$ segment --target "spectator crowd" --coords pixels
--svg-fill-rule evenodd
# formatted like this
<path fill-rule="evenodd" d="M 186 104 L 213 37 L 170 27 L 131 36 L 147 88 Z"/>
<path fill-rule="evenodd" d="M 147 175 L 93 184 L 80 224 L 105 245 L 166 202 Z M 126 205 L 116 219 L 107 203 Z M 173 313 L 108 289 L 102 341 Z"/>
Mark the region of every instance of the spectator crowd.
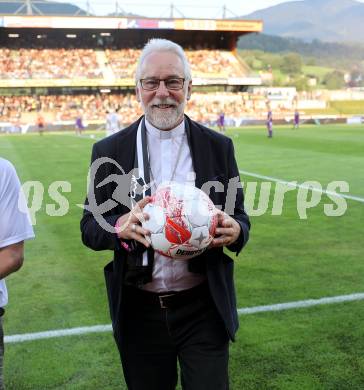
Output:
<path fill-rule="evenodd" d="M 103 78 L 96 56 L 95 51 L 91 49 L 76 49 L 72 50 L 66 49 L 27 49 L 21 48 L 16 50 L 7 48 L 0 48 L 0 79 L 60 79 L 81 78 L 86 79 Z"/>
<path fill-rule="evenodd" d="M 67 47 L 53 47 L 43 48 L 31 46 L 26 48 L 22 47 L 0 47 L 0 55 L 3 60 L 0 63 L 0 80 L 65 79 L 109 79 L 110 75 L 116 79 L 127 79 L 134 78 L 135 70 L 140 51 L 137 47 L 133 48 L 116 48 L 112 46 L 106 47 L 94 45 L 97 48 Z M 74 121 L 80 114 L 85 122 L 104 121 L 107 111 L 116 110 L 121 118 L 121 122 L 126 125 L 132 122 L 142 114 L 140 107 L 133 93 L 128 92 L 114 93 L 85 93 L 63 94 L 53 91 L 48 95 L 0 96 L 0 122 L 36 123 L 36 118 L 42 115 L 50 122 Z M 265 117 L 266 104 L 264 98 L 257 99 L 247 93 L 231 93 L 227 92 L 211 93 L 195 92 L 188 104 L 187 113 L 201 122 L 207 124 L 214 124 L 219 114 L 224 111 L 226 118 L 233 119 L 251 115 Z M 202 47 L 197 49 L 187 49 L 186 53 L 191 65 L 193 77 L 205 78 L 224 77 L 243 77 L 246 71 L 232 51 L 209 49 Z"/>
<path fill-rule="evenodd" d="M 97 51 L 93 49 L 76 48 L 72 49 L 58 48 L 47 49 L 27 48 L 12 49 L 0 47 L 0 79 L 70 79 L 74 78 L 85 79 L 104 79 L 103 69 L 110 67 L 115 78 L 133 78 L 137 61 L 140 55 L 140 50 L 131 48 L 98 50 L 99 55 L 97 56 Z M 242 76 L 243 70 L 234 54 L 228 51 L 214 50 L 187 50 L 186 54 L 191 64 L 192 72 L 198 74 L 198 76 L 236 77 Z"/>
<path fill-rule="evenodd" d="M 0 96 L 0 122 L 10 122 L 16 119 L 22 123 L 35 123 L 37 114 L 41 113 L 52 122 L 73 121 L 81 112 L 84 120 L 88 122 L 105 120 L 106 111 L 117 111 L 124 126 L 128 125 L 138 118 L 142 113 L 140 106 L 133 93 L 118 94 L 113 93 L 97 94 L 57 95 L 23 96 Z M 246 92 L 234 93 L 225 92 L 209 93 L 194 92 L 188 103 L 186 113 L 202 123 L 210 125 L 215 123 L 219 114 L 223 111 L 227 119 L 236 120 L 243 117 L 262 119 L 266 116 L 267 101 L 264 96 Z M 275 110 L 275 118 L 283 117 L 291 111 L 278 107 Z"/>

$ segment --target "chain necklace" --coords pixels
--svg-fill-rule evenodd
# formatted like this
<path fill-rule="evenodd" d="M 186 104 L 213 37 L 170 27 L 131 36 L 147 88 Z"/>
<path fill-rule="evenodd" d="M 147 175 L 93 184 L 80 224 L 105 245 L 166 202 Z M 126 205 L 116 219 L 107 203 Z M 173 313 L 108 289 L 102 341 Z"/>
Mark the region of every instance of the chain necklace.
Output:
<path fill-rule="evenodd" d="M 182 153 L 182 150 L 185 137 L 185 134 L 183 134 L 182 137 L 181 142 L 178 149 L 177 155 L 170 179 L 169 178 L 169 182 L 172 182 L 174 180 L 178 164 L 179 161 Z M 151 167 L 150 160 L 150 156 L 149 149 L 147 146 L 148 150 L 148 166 L 151 178 L 151 183 L 154 183 L 154 187 L 157 188 L 157 183 Z"/>

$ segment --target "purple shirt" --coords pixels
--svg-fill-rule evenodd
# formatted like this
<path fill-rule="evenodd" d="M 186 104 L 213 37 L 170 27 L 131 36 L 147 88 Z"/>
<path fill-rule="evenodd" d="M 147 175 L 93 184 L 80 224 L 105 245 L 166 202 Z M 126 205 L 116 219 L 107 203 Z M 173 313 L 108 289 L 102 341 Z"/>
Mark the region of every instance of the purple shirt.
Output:
<path fill-rule="evenodd" d="M 76 126 L 81 129 L 84 128 L 82 121 L 82 118 L 81 117 L 77 117 L 76 120 Z"/>
<path fill-rule="evenodd" d="M 295 112 L 294 117 L 294 123 L 297 124 L 299 123 L 299 113 L 297 112 Z"/>

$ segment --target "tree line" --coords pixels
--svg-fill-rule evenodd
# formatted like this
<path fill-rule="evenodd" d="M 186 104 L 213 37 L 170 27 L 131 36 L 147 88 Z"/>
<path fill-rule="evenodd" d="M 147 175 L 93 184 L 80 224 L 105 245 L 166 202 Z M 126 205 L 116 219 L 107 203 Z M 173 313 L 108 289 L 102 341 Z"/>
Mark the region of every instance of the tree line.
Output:
<path fill-rule="evenodd" d="M 309 79 L 315 77 L 319 85 L 330 89 L 340 89 L 346 85 L 355 87 L 364 86 L 364 45 L 356 44 L 329 43 L 316 40 L 308 42 L 294 38 L 285 38 L 260 34 L 249 34 L 239 39 L 238 44 L 239 53 L 247 64 L 254 70 L 271 71 L 275 74 L 274 85 L 295 85 L 299 90 L 310 89 Z M 308 74 L 302 71 L 303 66 L 310 67 L 322 67 L 321 71 L 317 70 L 315 74 Z"/>

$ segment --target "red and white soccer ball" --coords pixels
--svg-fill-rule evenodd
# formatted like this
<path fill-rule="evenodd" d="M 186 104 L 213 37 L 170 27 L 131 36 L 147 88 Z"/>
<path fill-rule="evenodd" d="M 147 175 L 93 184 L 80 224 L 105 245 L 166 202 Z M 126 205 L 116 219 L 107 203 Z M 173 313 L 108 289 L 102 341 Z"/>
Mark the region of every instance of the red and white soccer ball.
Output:
<path fill-rule="evenodd" d="M 150 239 L 151 244 L 154 250 L 165 256 L 175 259 L 186 260 L 201 254 L 209 245 L 214 237 L 217 224 L 217 216 L 215 206 L 209 197 L 201 190 L 191 185 L 170 182 L 165 184 L 160 185 L 155 193 L 152 197 L 152 201 L 145 206 L 143 211 L 149 215 L 149 220 L 143 222 L 143 226 L 151 232 Z"/>

